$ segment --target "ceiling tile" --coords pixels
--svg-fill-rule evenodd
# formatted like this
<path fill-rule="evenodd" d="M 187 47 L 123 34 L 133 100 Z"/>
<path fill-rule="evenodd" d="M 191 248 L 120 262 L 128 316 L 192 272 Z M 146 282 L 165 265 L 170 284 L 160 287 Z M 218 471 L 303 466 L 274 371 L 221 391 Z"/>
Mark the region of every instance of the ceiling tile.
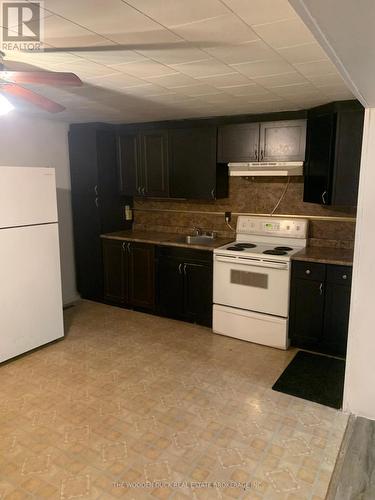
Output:
<path fill-rule="evenodd" d="M 252 29 L 232 14 L 227 15 L 196 22 L 172 27 L 173 31 L 183 38 L 188 41 L 199 42 L 205 43 L 210 42 L 220 45 L 226 43 L 239 43 L 258 39 L 258 38 Z"/>
<path fill-rule="evenodd" d="M 200 82 L 212 85 L 216 87 L 228 86 L 245 84 L 249 83 L 249 79 L 243 75 L 237 72 L 232 72 L 227 74 L 221 75 L 217 75 L 201 77 L 197 78 Z"/>
<path fill-rule="evenodd" d="M 271 60 L 259 61 L 232 65 L 230 66 L 243 74 L 252 78 L 258 78 L 266 76 L 276 75 L 286 73 L 290 73 L 294 71 L 294 68 L 286 62 L 280 58 L 276 58 Z"/>
<path fill-rule="evenodd" d="M 315 97 L 319 97 L 320 92 L 317 88 L 307 81 L 306 83 L 301 83 L 290 85 L 286 85 L 272 88 L 272 92 L 277 95 L 288 98 L 293 97 L 300 98 L 307 97 L 311 98 Z"/>
<path fill-rule="evenodd" d="M 196 80 L 186 75 L 179 73 L 175 73 L 171 75 L 160 76 L 154 77 L 144 77 L 149 81 L 157 84 L 164 87 L 169 88 L 191 85 L 196 83 Z"/>
<path fill-rule="evenodd" d="M 339 87 L 346 88 L 344 83 L 341 77 L 338 73 L 330 73 L 332 74 L 320 75 L 312 75 L 308 77 L 308 80 L 312 82 L 315 86 L 319 87 L 324 86 L 335 86 Z"/>
<path fill-rule="evenodd" d="M 306 79 L 299 73 L 295 71 L 291 72 L 282 74 L 273 75 L 273 76 L 254 77 L 254 81 L 266 88 L 271 88 L 277 86 L 289 85 L 293 84 L 302 83 L 306 83 Z"/>
<path fill-rule="evenodd" d="M 200 77 L 218 75 L 222 75 L 230 73 L 233 73 L 233 69 L 226 65 L 212 58 L 201 61 L 198 61 L 176 65 L 172 65 L 171 67 L 180 72 L 188 75 L 192 77 Z"/>
<path fill-rule="evenodd" d="M 253 27 L 253 29 L 257 34 L 261 38 L 272 47 L 276 49 L 292 46 L 315 41 L 311 33 L 299 18 L 290 19 L 279 21 L 273 23 L 261 24 Z"/>
<path fill-rule="evenodd" d="M 336 68 L 333 63 L 329 60 L 323 60 L 321 61 L 316 61 L 303 63 L 299 63 L 294 65 L 297 70 L 301 73 L 307 77 L 314 76 L 324 75 L 332 73 L 336 73 Z"/>
<path fill-rule="evenodd" d="M 132 63 L 119 64 L 111 68 L 115 68 L 120 71 L 133 76 L 141 78 L 144 77 L 149 77 L 167 75 L 172 75 L 177 72 L 169 67 L 160 64 L 151 60 L 145 58 L 143 61 L 131 62 Z"/>
<path fill-rule="evenodd" d="M 242 85 L 223 87 L 221 87 L 222 90 L 234 96 L 240 97 L 259 96 L 265 96 L 270 95 L 270 92 L 266 89 L 260 86 L 255 83 L 247 83 L 249 84 Z"/>
<path fill-rule="evenodd" d="M 101 64 L 108 66 L 144 60 L 144 57 L 134 51 L 128 50 L 118 50 L 110 51 L 104 50 L 106 51 L 92 51 L 86 52 L 76 51 L 73 53 L 82 58 Z"/>
<path fill-rule="evenodd" d="M 106 40 L 100 36 L 89 31 L 71 22 L 56 16 L 51 16 L 46 18 L 44 24 L 44 32 L 45 42 L 50 45 L 55 47 L 74 46 L 93 46 L 108 45 L 108 40 Z"/>
<path fill-rule="evenodd" d="M 251 0 L 249 3 L 249 0 L 223 0 L 226 5 L 249 24 L 252 25 L 274 22 L 283 19 L 298 17 L 290 5 L 287 0 Z"/>
<path fill-rule="evenodd" d="M 151 0 L 128 0 L 126 2 L 166 26 L 188 23 L 226 14 L 228 12 L 224 5 L 219 0 Z"/>
<path fill-rule="evenodd" d="M 193 61 L 200 60 L 207 58 L 207 54 L 197 48 L 190 48 L 186 46 L 186 42 L 182 41 L 172 48 L 166 47 L 162 49 L 155 49 L 151 48 L 146 50 L 139 50 L 140 53 L 149 58 L 159 62 L 167 65 L 176 64 Z"/>
<path fill-rule="evenodd" d="M 216 47 L 208 48 L 205 50 L 213 56 L 228 64 L 233 64 L 253 61 L 270 59 L 275 57 L 278 55 L 261 40 L 252 41 L 237 45 L 220 45 Z"/>
<path fill-rule="evenodd" d="M 93 77 L 88 79 L 89 82 L 97 86 L 116 89 L 116 88 L 120 89 L 128 87 L 132 87 L 144 85 L 149 84 L 143 80 L 121 73 L 117 73 L 108 76 L 98 77 Z"/>
<path fill-rule="evenodd" d="M 282 48 L 277 50 L 279 54 L 291 63 L 301 63 L 320 60 L 328 59 L 327 55 L 317 42 L 313 42 L 294 46 Z"/>
<path fill-rule="evenodd" d="M 202 85 L 196 84 L 198 85 L 195 85 L 180 87 L 174 89 L 178 94 L 192 97 L 196 97 L 210 95 L 216 95 L 222 93 L 221 91 L 212 86 L 208 85 L 200 84 Z"/>
<path fill-rule="evenodd" d="M 114 69 L 100 65 L 90 61 L 80 59 L 76 62 L 62 63 L 55 66 L 55 71 L 69 71 L 77 74 L 81 79 L 85 79 L 87 77 L 93 77 L 109 75 L 116 74 L 116 71 Z"/>

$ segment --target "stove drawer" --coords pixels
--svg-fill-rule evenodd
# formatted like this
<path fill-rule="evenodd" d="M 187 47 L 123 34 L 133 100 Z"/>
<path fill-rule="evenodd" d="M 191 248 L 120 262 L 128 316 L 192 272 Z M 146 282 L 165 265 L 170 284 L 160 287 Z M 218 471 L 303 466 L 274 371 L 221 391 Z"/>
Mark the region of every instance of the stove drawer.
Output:
<path fill-rule="evenodd" d="M 292 270 L 293 278 L 308 279 L 308 280 L 323 281 L 325 280 L 326 272 L 326 265 L 314 262 L 293 261 Z"/>

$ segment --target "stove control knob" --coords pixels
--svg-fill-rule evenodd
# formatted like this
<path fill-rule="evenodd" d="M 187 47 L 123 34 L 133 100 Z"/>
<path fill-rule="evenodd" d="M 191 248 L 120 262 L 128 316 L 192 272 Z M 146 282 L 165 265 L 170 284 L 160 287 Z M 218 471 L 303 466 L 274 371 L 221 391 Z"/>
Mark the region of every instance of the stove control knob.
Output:
<path fill-rule="evenodd" d="M 345 281 L 347 279 L 347 275 L 345 273 L 343 276 L 342 274 L 342 277 Z"/>
<path fill-rule="evenodd" d="M 311 273 L 310 269 L 307 269 L 305 272 L 306 275 L 310 275 Z"/>

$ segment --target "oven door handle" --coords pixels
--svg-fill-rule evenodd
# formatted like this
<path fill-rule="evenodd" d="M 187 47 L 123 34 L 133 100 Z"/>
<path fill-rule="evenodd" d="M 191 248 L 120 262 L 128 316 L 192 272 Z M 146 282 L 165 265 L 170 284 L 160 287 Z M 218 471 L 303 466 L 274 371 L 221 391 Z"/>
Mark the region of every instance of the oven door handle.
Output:
<path fill-rule="evenodd" d="M 231 263 L 256 267 L 260 267 L 267 268 L 288 270 L 288 262 L 272 262 L 260 261 L 243 258 L 234 258 L 222 256 L 215 256 L 215 260 L 218 262 Z"/>

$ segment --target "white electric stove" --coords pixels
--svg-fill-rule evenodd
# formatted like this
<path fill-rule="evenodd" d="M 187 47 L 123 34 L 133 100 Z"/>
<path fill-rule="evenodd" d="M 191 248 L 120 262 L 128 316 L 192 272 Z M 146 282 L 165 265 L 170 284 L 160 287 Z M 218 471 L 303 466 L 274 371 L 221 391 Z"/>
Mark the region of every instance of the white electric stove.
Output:
<path fill-rule="evenodd" d="M 284 219 L 272 217 L 254 217 L 240 216 L 237 221 L 236 238 L 234 242 L 214 250 L 214 286 L 213 331 L 216 333 L 282 349 L 287 349 L 289 345 L 288 336 L 288 326 L 290 283 L 290 264 L 291 256 L 305 247 L 307 243 L 308 220 L 302 219 Z"/>

